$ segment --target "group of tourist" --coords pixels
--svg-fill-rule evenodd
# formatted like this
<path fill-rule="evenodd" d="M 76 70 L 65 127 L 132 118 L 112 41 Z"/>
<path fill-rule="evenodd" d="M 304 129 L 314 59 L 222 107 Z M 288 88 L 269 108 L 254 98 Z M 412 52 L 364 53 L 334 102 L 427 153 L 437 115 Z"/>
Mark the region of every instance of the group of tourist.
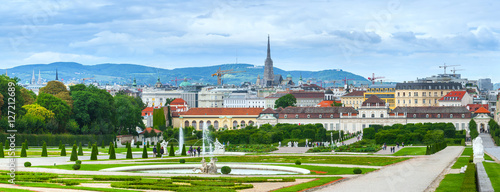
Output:
<path fill-rule="evenodd" d="M 398 143 L 400 142 L 396 142 L 396 146 L 391 147 L 390 146 L 391 153 L 394 153 L 396 151 L 396 147 L 399 149 L 400 144 Z M 382 147 L 383 150 L 386 150 L 387 148 L 387 146 L 385 142 Z M 404 142 L 403 143 L 402 141 L 401 146 L 404 147 Z"/>
<path fill-rule="evenodd" d="M 164 153 L 165 152 L 163 147 L 160 147 L 162 148 L 158 151 L 156 147 L 155 145 L 153 148 L 153 156 L 156 157 L 157 157 L 157 152 L 161 158 L 162 157 Z"/>
<path fill-rule="evenodd" d="M 193 146 L 190 146 L 189 151 L 188 149 L 188 153 L 190 156 L 194 156 L 195 158 L 196 154 L 197 153 L 198 153 L 198 157 L 200 156 L 201 150 L 200 146 L 199 145 L 197 149 L 196 146 L 194 149 Z"/>

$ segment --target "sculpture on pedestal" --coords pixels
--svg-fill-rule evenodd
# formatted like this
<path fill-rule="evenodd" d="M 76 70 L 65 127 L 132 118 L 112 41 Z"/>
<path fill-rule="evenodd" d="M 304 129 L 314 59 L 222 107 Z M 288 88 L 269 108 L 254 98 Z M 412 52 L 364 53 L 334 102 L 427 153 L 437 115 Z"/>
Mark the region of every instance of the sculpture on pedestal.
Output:
<path fill-rule="evenodd" d="M 479 163 L 484 161 L 484 148 L 482 142 L 483 144 L 481 137 L 476 137 L 473 141 L 473 147 L 474 163 Z"/>

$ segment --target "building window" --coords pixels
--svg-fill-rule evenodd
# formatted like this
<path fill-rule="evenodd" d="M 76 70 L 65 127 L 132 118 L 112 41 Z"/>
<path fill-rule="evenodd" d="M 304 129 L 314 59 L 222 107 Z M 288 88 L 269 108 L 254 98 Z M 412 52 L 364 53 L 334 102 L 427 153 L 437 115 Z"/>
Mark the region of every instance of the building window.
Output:
<path fill-rule="evenodd" d="M 374 118 L 375 116 L 375 114 L 371 114 L 371 117 Z"/>
<path fill-rule="evenodd" d="M 465 118 L 465 114 L 460 115 L 463 117 L 461 118 Z M 463 126 L 462 125 L 462 127 L 463 127 Z"/>
<path fill-rule="evenodd" d="M 450 114 L 450 118 L 453 118 L 453 114 Z"/>
<path fill-rule="evenodd" d="M 415 104 L 418 104 L 418 100 L 416 98 L 415 100 Z"/>
<path fill-rule="evenodd" d="M 202 128 L 204 128 L 204 121 L 200 121 L 199 123 L 199 127 Z"/>
<path fill-rule="evenodd" d="M 380 114 L 380 118 L 383 118 L 385 116 L 382 114 Z"/>
<path fill-rule="evenodd" d="M 399 97 L 400 95 L 399 91 L 397 96 Z"/>
<path fill-rule="evenodd" d="M 408 97 L 411 97 L 411 92 L 409 92 L 408 95 Z"/>
<path fill-rule="evenodd" d="M 214 121 L 214 128 L 217 129 L 219 128 L 219 124 L 218 121 Z"/>
<path fill-rule="evenodd" d="M 245 127 L 246 123 L 245 125 L 245 121 L 242 120 L 240 123 L 241 128 Z"/>
<path fill-rule="evenodd" d="M 365 118 L 366 117 L 365 114 L 362 114 L 362 117 Z"/>
<path fill-rule="evenodd" d="M 192 127 L 194 127 L 196 129 L 197 128 L 196 125 L 197 124 L 196 121 L 192 121 Z"/>
<path fill-rule="evenodd" d="M 418 92 L 416 92 L 415 91 L 414 96 L 418 96 Z"/>
<path fill-rule="evenodd" d="M 310 114 L 309 115 L 308 113 L 307 118 L 310 118 Z"/>
<path fill-rule="evenodd" d="M 403 98 L 405 96 L 405 92 L 403 92 Z"/>
<path fill-rule="evenodd" d="M 422 95 L 424 98 L 426 96 L 426 92 L 423 92 Z"/>
<path fill-rule="evenodd" d="M 319 118 L 322 118 L 322 115 L 320 113 Z"/>
<path fill-rule="evenodd" d="M 189 127 L 189 121 L 186 120 L 185 123 L 184 127 L 185 125 L 185 127 Z"/>
<path fill-rule="evenodd" d="M 295 115 L 295 118 L 299 118 L 299 115 Z"/>
<path fill-rule="evenodd" d="M 286 113 L 284 116 L 285 120 L 287 117 Z"/>
<path fill-rule="evenodd" d="M 438 113 L 437 118 L 440 118 L 442 116 L 439 114 Z"/>
<path fill-rule="evenodd" d="M 233 121 L 233 129 L 235 129 L 237 127 L 238 123 L 237 121 Z"/>
<path fill-rule="evenodd" d="M 413 118 L 416 118 L 416 114 L 413 114 Z"/>
<path fill-rule="evenodd" d="M 209 120 L 205 123 L 207 123 L 207 127 L 211 126 L 211 121 Z"/>
<path fill-rule="evenodd" d="M 335 116 L 332 114 L 331 113 L 330 118 L 333 118 Z"/>
<path fill-rule="evenodd" d="M 398 100 L 398 104 L 400 104 L 400 100 Z"/>
<path fill-rule="evenodd" d="M 423 99 L 422 102 L 424 105 L 426 103 L 426 99 Z"/>

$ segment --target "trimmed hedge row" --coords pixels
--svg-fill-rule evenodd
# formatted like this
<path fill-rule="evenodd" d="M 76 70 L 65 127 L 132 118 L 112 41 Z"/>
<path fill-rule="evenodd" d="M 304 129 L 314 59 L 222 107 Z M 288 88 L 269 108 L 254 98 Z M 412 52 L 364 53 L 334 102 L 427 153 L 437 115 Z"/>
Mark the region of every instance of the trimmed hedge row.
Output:
<path fill-rule="evenodd" d="M 444 142 L 440 142 L 432 144 L 427 146 L 426 153 L 426 155 L 430 155 L 440 151 L 445 148 L 447 147 L 447 143 L 445 140 Z"/>
<path fill-rule="evenodd" d="M 47 146 L 59 146 L 60 140 L 64 144 L 71 144 L 76 141 L 86 143 L 92 142 L 93 143 L 97 142 L 99 143 L 103 141 L 108 143 L 114 141 L 115 136 L 111 135 L 80 135 L 60 134 L 56 135 L 48 134 L 16 134 L 16 146 L 21 146 L 23 141 L 27 141 L 28 146 L 42 146 L 43 142 L 46 141 Z M 6 141 L 10 135 L 6 133 L 0 133 L 0 141 Z"/>
<path fill-rule="evenodd" d="M 475 164 L 471 162 L 469 162 L 467 166 L 467 168 L 465 172 L 465 176 L 461 187 L 460 190 L 462 192 L 473 192 L 477 191 L 476 176 L 476 171 Z"/>
<path fill-rule="evenodd" d="M 100 181 L 140 181 L 141 179 L 141 177 L 135 176 L 95 176 L 94 175 L 93 180 Z"/>

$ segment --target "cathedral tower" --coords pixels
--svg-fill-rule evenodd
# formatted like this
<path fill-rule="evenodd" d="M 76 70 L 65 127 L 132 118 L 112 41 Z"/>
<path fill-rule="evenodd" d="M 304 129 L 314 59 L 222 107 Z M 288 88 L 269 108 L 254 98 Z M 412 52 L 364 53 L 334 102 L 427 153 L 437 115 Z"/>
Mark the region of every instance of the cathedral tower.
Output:
<path fill-rule="evenodd" d="M 267 57 L 265 61 L 264 75 L 263 78 L 264 87 L 268 87 L 273 86 L 274 77 L 273 68 L 273 62 L 270 55 L 270 39 L 268 34 L 267 54 Z"/>

